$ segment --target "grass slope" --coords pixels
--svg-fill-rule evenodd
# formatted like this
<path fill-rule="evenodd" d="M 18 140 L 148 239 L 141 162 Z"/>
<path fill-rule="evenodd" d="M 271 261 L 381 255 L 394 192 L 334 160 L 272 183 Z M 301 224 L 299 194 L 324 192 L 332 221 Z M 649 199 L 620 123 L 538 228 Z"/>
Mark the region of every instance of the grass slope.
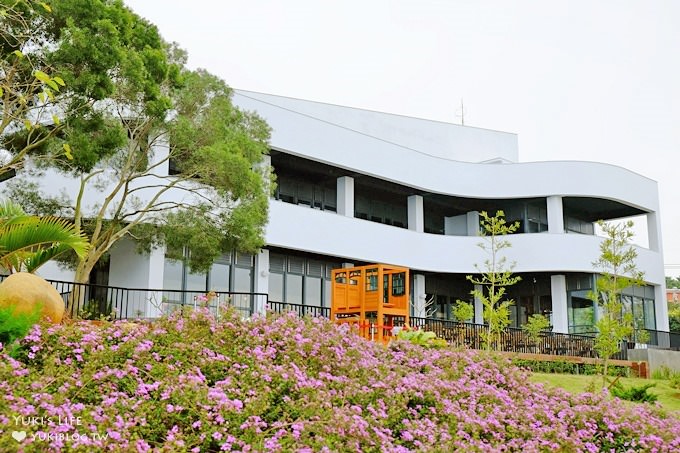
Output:
<path fill-rule="evenodd" d="M 575 394 L 581 394 L 593 389 L 600 389 L 602 381 L 600 376 L 588 375 L 572 375 L 558 374 L 532 373 L 530 380 L 536 383 L 542 383 L 554 388 L 561 388 Z M 625 387 L 636 386 L 640 386 L 651 383 L 657 384 L 648 391 L 658 395 L 658 401 L 665 410 L 674 411 L 676 416 L 680 417 L 680 390 L 671 388 L 666 380 L 643 379 L 637 378 L 625 378 L 623 377 L 618 380 Z"/>

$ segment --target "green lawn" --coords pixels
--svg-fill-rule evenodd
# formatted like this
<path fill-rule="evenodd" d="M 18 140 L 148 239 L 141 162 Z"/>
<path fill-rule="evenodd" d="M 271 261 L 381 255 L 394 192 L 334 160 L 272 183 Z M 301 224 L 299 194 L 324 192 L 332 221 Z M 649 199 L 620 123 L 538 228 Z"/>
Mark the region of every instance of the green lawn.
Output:
<path fill-rule="evenodd" d="M 582 393 L 594 389 L 600 389 L 602 384 L 601 376 L 583 375 L 549 374 L 543 373 L 532 373 L 531 380 L 533 382 L 543 383 L 549 386 L 562 388 L 572 393 Z M 667 380 L 644 379 L 634 378 L 619 378 L 619 381 L 624 387 L 635 386 L 640 386 L 650 383 L 655 383 L 656 385 L 647 391 L 658 395 L 658 401 L 663 407 L 669 411 L 677 411 L 676 414 L 680 418 L 680 390 L 671 388 Z"/>

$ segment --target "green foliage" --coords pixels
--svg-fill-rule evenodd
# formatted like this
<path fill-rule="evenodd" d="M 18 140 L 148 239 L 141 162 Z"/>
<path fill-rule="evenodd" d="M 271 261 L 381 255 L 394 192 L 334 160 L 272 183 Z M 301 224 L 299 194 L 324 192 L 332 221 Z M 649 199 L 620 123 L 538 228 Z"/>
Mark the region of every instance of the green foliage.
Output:
<path fill-rule="evenodd" d="M 636 402 L 641 402 L 652 403 L 658 400 L 658 395 L 648 392 L 649 389 L 656 386 L 656 383 L 651 383 L 640 386 L 635 386 L 625 387 L 617 382 L 610 389 L 613 396 L 626 400 Z"/>
<path fill-rule="evenodd" d="M 676 389 L 680 389 L 680 372 L 675 372 L 670 376 L 669 381 L 669 386 L 672 388 Z"/>
<path fill-rule="evenodd" d="M 515 264 L 508 264 L 506 257 L 501 255 L 501 251 L 511 246 L 510 242 L 502 238 L 506 235 L 514 233 L 519 227 L 519 221 L 512 224 L 506 224 L 504 212 L 499 210 L 493 218 L 484 211 L 480 212 L 481 222 L 481 229 L 480 234 L 486 240 L 478 245 L 489 255 L 482 268 L 475 264 L 480 273 L 477 277 L 470 275 L 466 277 L 472 284 L 481 286 L 482 290 L 474 289 L 471 294 L 483 302 L 483 317 L 488 326 L 486 331 L 483 335 L 486 346 L 489 351 L 494 347 L 499 347 L 501 333 L 506 329 L 510 322 L 510 314 L 509 307 L 515 302 L 510 299 L 505 299 L 506 287 L 513 285 L 520 281 L 521 277 L 513 276 L 512 269 Z"/>
<path fill-rule="evenodd" d="M 156 27 L 132 12 L 120 1 L 80 0 L 59 0 L 47 13 L 38 1 L 17 2 L 8 14 L 23 40 L 17 44 L 37 73 L 33 91 L 46 85 L 54 96 L 49 98 L 50 110 L 61 114 L 49 121 L 32 120 L 38 125 L 29 128 L 9 127 L 0 132 L 1 143 L 21 162 L 29 149 L 39 170 L 51 166 L 80 181 L 80 189 L 67 200 L 55 198 L 54 193 L 37 193 L 16 177 L 14 187 L 30 203 L 25 205 L 72 217 L 76 226 L 90 236 L 91 248 L 75 267 L 75 281 L 86 282 L 92 269 L 119 239 L 131 235 L 143 252 L 166 243 L 170 250 L 189 248 L 180 258 L 188 257 L 191 270 L 205 270 L 222 252 L 234 250 L 255 253 L 262 245 L 273 178 L 264 158 L 268 152 L 269 126 L 255 114 L 237 109 L 231 101 L 232 90 L 221 80 L 203 70 L 187 70 L 185 52 L 163 41 Z M 9 71 L 17 58 L 9 48 L 3 54 L 3 68 Z M 15 124 L 34 114 L 24 108 L 22 116 L 5 106 L 5 116 L 12 114 Z M 83 198 L 99 199 L 99 205 L 84 205 Z M 32 92 L 26 88 L 22 96 L 29 98 Z M 166 174 L 171 163 L 175 174 Z"/>
<path fill-rule="evenodd" d="M 667 365 L 663 365 L 652 372 L 652 378 L 656 380 L 667 380 L 670 387 L 676 389 L 680 389 L 680 371 L 671 370 Z"/>
<path fill-rule="evenodd" d="M 461 300 L 457 300 L 455 305 L 452 310 L 452 313 L 455 320 L 459 322 L 467 322 L 474 317 L 474 306 L 467 302 Z"/>
<path fill-rule="evenodd" d="M 596 322 L 597 333 L 594 344 L 594 348 L 603 362 L 603 386 L 606 385 L 606 376 L 609 359 L 620 350 L 622 341 L 631 337 L 634 331 L 634 322 L 631 314 L 624 311 L 621 296 L 623 290 L 633 285 L 641 285 L 643 274 L 637 270 L 636 264 L 637 252 L 629 243 L 633 235 L 632 229 L 633 225 L 632 221 L 616 224 L 606 223 L 600 220 L 598 223 L 605 236 L 600 246 L 600 258 L 593 264 L 601 273 L 597 281 L 596 290 L 590 294 L 591 299 L 599 305 L 601 313 L 600 319 Z"/>
<path fill-rule="evenodd" d="M 667 288 L 680 288 L 680 277 L 672 277 L 666 276 L 665 279 L 665 283 Z"/>
<path fill-rule="evenodd" d="M 83 256 L 87 253 L 89 246 L 87 239 L 74 225 L 63 219 L 48 217 L 38 217 L 25 214 L 20 206 L 10 201 L 0 202 L 0 268 L 10 272 L 26 271 L 33 272 L 48 261 L 73 250 L 78 256 Z"/>
<path fill-rule="evenodd" d="M 406 330 L 402 329 L 397 335 L 397 339 L 404 340 L 416 345 L 422 346 L 427 348 L 440 349 L 449 345 L 444 339 L 438 338 L 434 332 L 419 330 Z"/>
<path fill-rule="evenodd" d="M 15 314 L 15 307 L 0 307 L 0 344 L 2 344 L 2 349 L 9 351 L 9 355 L 15 355 L 20 346 L 17 342 L 26 336 L 30 330 L 32 326 L 39 322 L 41 306 L 36 306 L 31 314 Z"/>
<path fill-rule="evenodd" d="M 540 314 L 532 314 L 529 318 L 527 323 L 522 327 L 529 337 L 531 341 L 535 344 L 537 344 L 540 338 L 540 335 L 548 330 L 550 326 L 550 322 L 548 318 Z"/>
<path fill-rule="evenodd" d="M 671 332 L 680 332 L 680 303 L 676 302 L 669 302 L 668 305 L 669 327 Z"/>
<path fill-rule="evenodd" d="M 585 364 L 563 361 L 550 361 L 534 360 L 514 359 L 513 364 L 519 367 L 525 368 L 537 373 L 563 374 L 584 375 L 598 375 L 602 373 L 602 368 L 598 365 Z M 610 366 L 608 369 L 608 376 L 629 376 L 630 372 L 630 368 L 621 366 Z"/>
<path fill-rule="evenodd" d="M 113 311 L 113 302 L 111 301 L 88 300 L 79 312 L 78 317 L 85 320 L 96 320 L 109 321 L 115 319 L 115 314 Z"/>

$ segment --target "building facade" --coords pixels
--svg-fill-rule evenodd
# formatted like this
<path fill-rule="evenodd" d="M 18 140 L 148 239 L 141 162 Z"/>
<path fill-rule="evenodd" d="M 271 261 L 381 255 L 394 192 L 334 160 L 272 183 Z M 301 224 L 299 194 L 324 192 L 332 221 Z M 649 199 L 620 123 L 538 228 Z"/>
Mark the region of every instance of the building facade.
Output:
<path fill-rule="evenodd" d="M 130 242 L 122 242 L 112 250 L 106 281 L 111 286 L 224 291 L 248 291 L 269 293 L 269 300 L 293 304 L 329 306 L 331 268 L 379 262 L 411 268 L 413 315 L 449 319 L 456 300 L 471 301 L 475 307 L 475 322 L 482 323 L 481 303 L 470 298 L 471 285 L 465 278 L 488 258 L 479 243 L 479 212 L 503 210 L 508 221 L 519 221 L 520 231 L 508 237 L 512 246 L 504 251 L 522 281 L 508 290 L 514 300 L 511 325 L 520 326 L 535 312 L 550 316 L 554 332 L 591 332 L 597 313 L 588 297 L 597 276 L 592 263 L 598 258 L 601 239 L 596 233 L 595 221 L 635 217 L 643 236 L 638 252 L 638 268 L 645 273 L 646 285 L 628 290 L 623 300 L 636 319 L 648 329 L 668 330 L 658 191 L 656 182 L 623 168 L 602 163 L 569 161 L 519 162 L 517 136 L 513 134 L 258 93 L 235 90 L 234 103 L 243 109 L 255 111 L 272 126 L 270 162 L 277 176 L 277 188 L 271 201 L 265 248 L 255 256 L 234 253 L 219 260 L 207 275 L 189 274 L 181 263 L 166 260 L 161 249 L 148 256 L 137 255 Z M 42 272 L 45 277 L 67 279 L 65 272 L 51 265 Z M 153 317 L 153 306 L 139 307 Z"/>

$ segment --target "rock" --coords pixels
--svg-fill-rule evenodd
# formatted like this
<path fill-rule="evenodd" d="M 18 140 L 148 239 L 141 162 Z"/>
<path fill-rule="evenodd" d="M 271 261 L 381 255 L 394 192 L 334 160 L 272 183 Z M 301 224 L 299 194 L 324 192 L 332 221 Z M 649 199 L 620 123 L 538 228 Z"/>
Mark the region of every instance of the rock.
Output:
<path fill-rule="evenodd" d="M 7 307 L 11 306 L 15 307 L 15 313 L 20 313 L 31 314 L 38 303 L 42 305 L 41 314 L 43 318 L 49 318 L 50 322 L 57 324 L 61 322 L 65 311 L 65 305 L 63 299 L 54 287 L 44 279 L 34 274 L 24 272 L 20 272 L 8 276 L 0 285 L 0 307 Z"/>

